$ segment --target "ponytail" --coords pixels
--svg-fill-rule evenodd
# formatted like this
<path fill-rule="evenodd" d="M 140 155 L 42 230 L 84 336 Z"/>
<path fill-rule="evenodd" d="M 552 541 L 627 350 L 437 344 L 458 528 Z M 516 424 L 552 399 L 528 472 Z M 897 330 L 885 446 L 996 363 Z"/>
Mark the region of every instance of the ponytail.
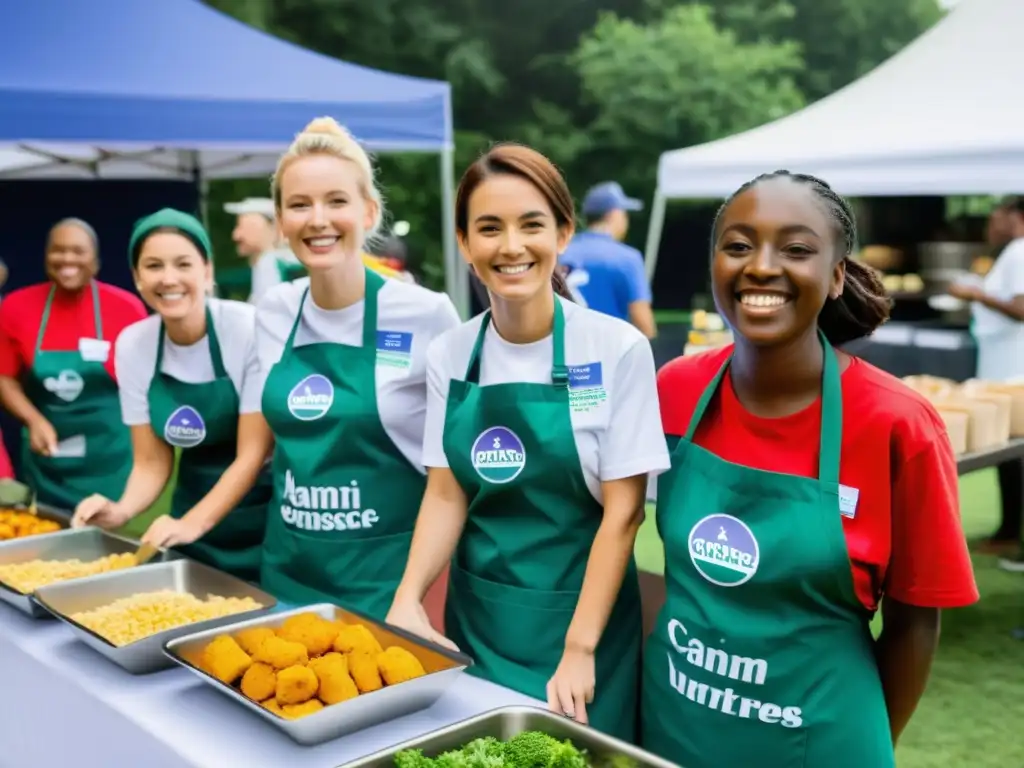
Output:
<path fill-rule="evenodd" d="M 862 262 L 847 257 L 843 259 L 845 266 L 845 278 L 842 295 L 835 299 L 827 299 L 818 320 L 818 326 L 832 345 L 837 347 L 868 336 L 889 319 L 892 301 L 877 271 Z"/>
<path fill-rule="evenodd" d="M 563 269 L 560 265 L 556 265 L 551 278 L 551 284 L 555 294 L 560 297 L 571 302 L 574 301 L 573 297 L 569 289 L 563 273 Z"/>

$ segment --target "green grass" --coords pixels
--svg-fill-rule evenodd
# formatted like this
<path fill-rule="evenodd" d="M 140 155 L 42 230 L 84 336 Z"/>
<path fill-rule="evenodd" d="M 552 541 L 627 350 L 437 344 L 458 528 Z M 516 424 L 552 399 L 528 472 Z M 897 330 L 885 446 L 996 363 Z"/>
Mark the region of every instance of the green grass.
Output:
<path fill-rule="evenodd" d="M 974 555 L 974 565 L 982 599 L 976 606 L 944 613 L 942 638 L 927 692 L 908 730 L 902 736 L 898 752 L 898 768 L 1016 768 L 1024 765 L 1024 739 L 1020 736 L 1024 714 L 1024 643 L 1009 636 L 1013 627 L 1024 626 L 1024 575 L 1007 573 L 998 569 L 995 557 Z M 965 531 L 969 541 L 990 534 L 998 524 L 999 511 L 997 482 L 994 469 L 961 477 L 961 498 Z M 637 540 L 637 556 L 641 569 L 663 573 L 663 554 L 651 510 Z"/>

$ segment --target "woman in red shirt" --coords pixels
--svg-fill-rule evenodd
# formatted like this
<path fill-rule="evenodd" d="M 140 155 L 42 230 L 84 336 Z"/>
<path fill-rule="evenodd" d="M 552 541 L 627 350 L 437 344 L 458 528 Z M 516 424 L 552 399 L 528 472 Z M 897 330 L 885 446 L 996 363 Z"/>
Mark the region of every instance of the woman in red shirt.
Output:
<path fill-rule="evenodd" d="M 98 267 L 96 234 L 86 222 L 67 218 L 50 231 L 45 260 L 48 281 L 12 292 L 0 304 L 0 398 L 5 408 L 23 424 L 21 479 L 35 490 L 38 502 L 69 511 L 92 492 L 119 497 L 132 464 L 129 428 L 122 426 L 111 349 L 122 328 L 147 316 L 140 300 L 124 290 L 94 280 Z"/>
<path fill-rule="evenodd" d="M 895 743 L 923 694 L 938 639 L 940 609 L 973 604 L 978 596 L 960 522 L 956 463 L 943 423 L 929 403 L 889 375 L 839 350 L 843 344 L 868 335 L 888 318 L 890 302 L 875 272 L 850 257 L 857 237 L 848 204 L 817 178 L 778 170 L 744 185 L 721 209 L 714 225 L 711 272 L 715 302 L 734 332 L 734 346 L 672 361 L 658 374 L 663 423 L 672 449 L 672 469 L 658 478 L 657 524 L 665 544 L 667 598 L 645 653 L 643 733 L 646 748 L 688 768 L 759 765 L 893 768 Z M 885 630 L 873 641 L 868 624 L 881 600 Z"/>

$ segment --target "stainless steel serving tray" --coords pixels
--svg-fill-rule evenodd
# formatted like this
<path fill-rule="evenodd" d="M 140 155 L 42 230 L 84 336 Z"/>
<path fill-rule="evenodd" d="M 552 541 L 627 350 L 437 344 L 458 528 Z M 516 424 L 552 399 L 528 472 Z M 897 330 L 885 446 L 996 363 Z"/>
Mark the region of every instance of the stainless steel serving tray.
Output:
<path fill-rule="evenodd" d="M 173 663 L 163 651 L 163 644 L 177 637 L 205 629 L 210 629 L 267 613 L 276 605 L 276 599 L 269 594 L 235 577 L 194 561 L 182 558 L 173 561 L 108 573 L 41 587 L 33 597 L 43 608 L 69 625 L 77 638 L 131 674 L 144 674 L 172 667 Z M 71 619 L 71 615 L 105 606 L 119 599 L 159 590 L 172 590 L 179 593 L 190 593 L 202 599 L 212 595 L 224 597 L 250 597 L 262 605 L 260 609 L 173 628 L 124 646 L 117 646 Z"/>
<path fill-rule="evenodd" d="M 449 650 L 392 626 L 330 604 L 318 604 L 236 623 L 179 637 L 166 643 L 165 650 L 169 658 L 188 669 L 204 681 L 247 708 L 298 743 L 304 745 L 315 745 L 404 716 L 431 706 L 473 662 L 468 656 Z M 317 713 L 294 720 L 284 719 L 249 699 L 234 687 L 223 683 L 201 670 L 199 661 L 202 651 L 217 635 L 230 634 L 252 627 L 279 627 L 288 617 L 307 612 L 313 612 L 327 619 L 364 624 L 376 637 L 383 647 L 399 646 L 413 653 L 423 665 L 428 675 L 393 686 L 389 686 L 322 709 Z"/>
<path fill-rule="evenodd" d="M 16 539 L 0 542 L 0 564 L 24 563 L 35 560 L 49 561 L 78 559 L 84 562 L 94 560 L 116 554 L 135 552 L 139 546 L 138 542 L 109 533 L 94 527 L 87 527 Z M 42 608 L 32 596 L 0 581 L 0 599 L 34 618 L 48 618 L 53 615 Z M 139 567 L 148 567 L 152 564 L 182 559 L 182 554 L 172 551 L 161 552 L 148 564 Z"/>
<path fill-rule="evenodd" d="M 493 710 L 378 752 L 356 761 L 345 763 L 344 768 L 395 768 L 394 756 L 405 749 L 422 749 L 426 756 L 435 757 L 443 752 L 460 748 L 477 738 L 490 737 L 507 740 L 525 731 L 541 731 L 561 740 L 568 739 L 581 749 L 586 750 L 593 766 L 600 768 L 614 760 L 617 768 L 681 768 L 677 764 L 661 759 L 634 746 L 541 708 L 522 706 L 511 706 Z"/>

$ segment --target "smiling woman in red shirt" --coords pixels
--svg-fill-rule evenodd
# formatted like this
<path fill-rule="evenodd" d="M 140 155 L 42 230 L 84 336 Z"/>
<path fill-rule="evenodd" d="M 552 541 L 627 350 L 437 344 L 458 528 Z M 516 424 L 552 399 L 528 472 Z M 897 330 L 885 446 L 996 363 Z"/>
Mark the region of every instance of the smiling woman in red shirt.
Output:
<path fill-rule="evenodd" d="M 875 272 L 850 258 L 857 236 L 848 204 L 819 179 L 780 170 L 745 184 L 722 208 L 713 228 L 712 281 L 715 303 L 734 331 L 734 346 L 672 361 L 660 371 L 658 385 L 664 427 L 672 449 L 672 469 L 658 478 L 657 524 L 666 548 L 667 599 L 645 653 L 643 735 L 646 748 L 688 768 L 758 765 L 894 768 L 894 745 L 922 696 L 938 641 L 941 609 L 970 605 L 979 597 L 960 523 L 956 463 L 943 423 L 932 407 L 898 380 L 838 348 L 869 334 L 888 317 L 890 302 Z M 873 641 L 868 622 L 881 603 L 884 629 Z"/>
<path fill-rule="evenodd" d="M 23 424 L 21 478 L 36 491 L 38 502 L 69 511 L 91 493 L 120 495 L 131 467 L 131 446 L 128 428 L 121 424 L 112 345 L 123 328 L 147 316 L 143 303 L 132 294 L 94 279 L 98 268 L 97 239 L 92 227 L 78 219 L 66 219 L 56 224 L 49 234 L 45 260 L 48 281 L 15 291 L 0 302 L 0 398 L 5 408 Z"/>

